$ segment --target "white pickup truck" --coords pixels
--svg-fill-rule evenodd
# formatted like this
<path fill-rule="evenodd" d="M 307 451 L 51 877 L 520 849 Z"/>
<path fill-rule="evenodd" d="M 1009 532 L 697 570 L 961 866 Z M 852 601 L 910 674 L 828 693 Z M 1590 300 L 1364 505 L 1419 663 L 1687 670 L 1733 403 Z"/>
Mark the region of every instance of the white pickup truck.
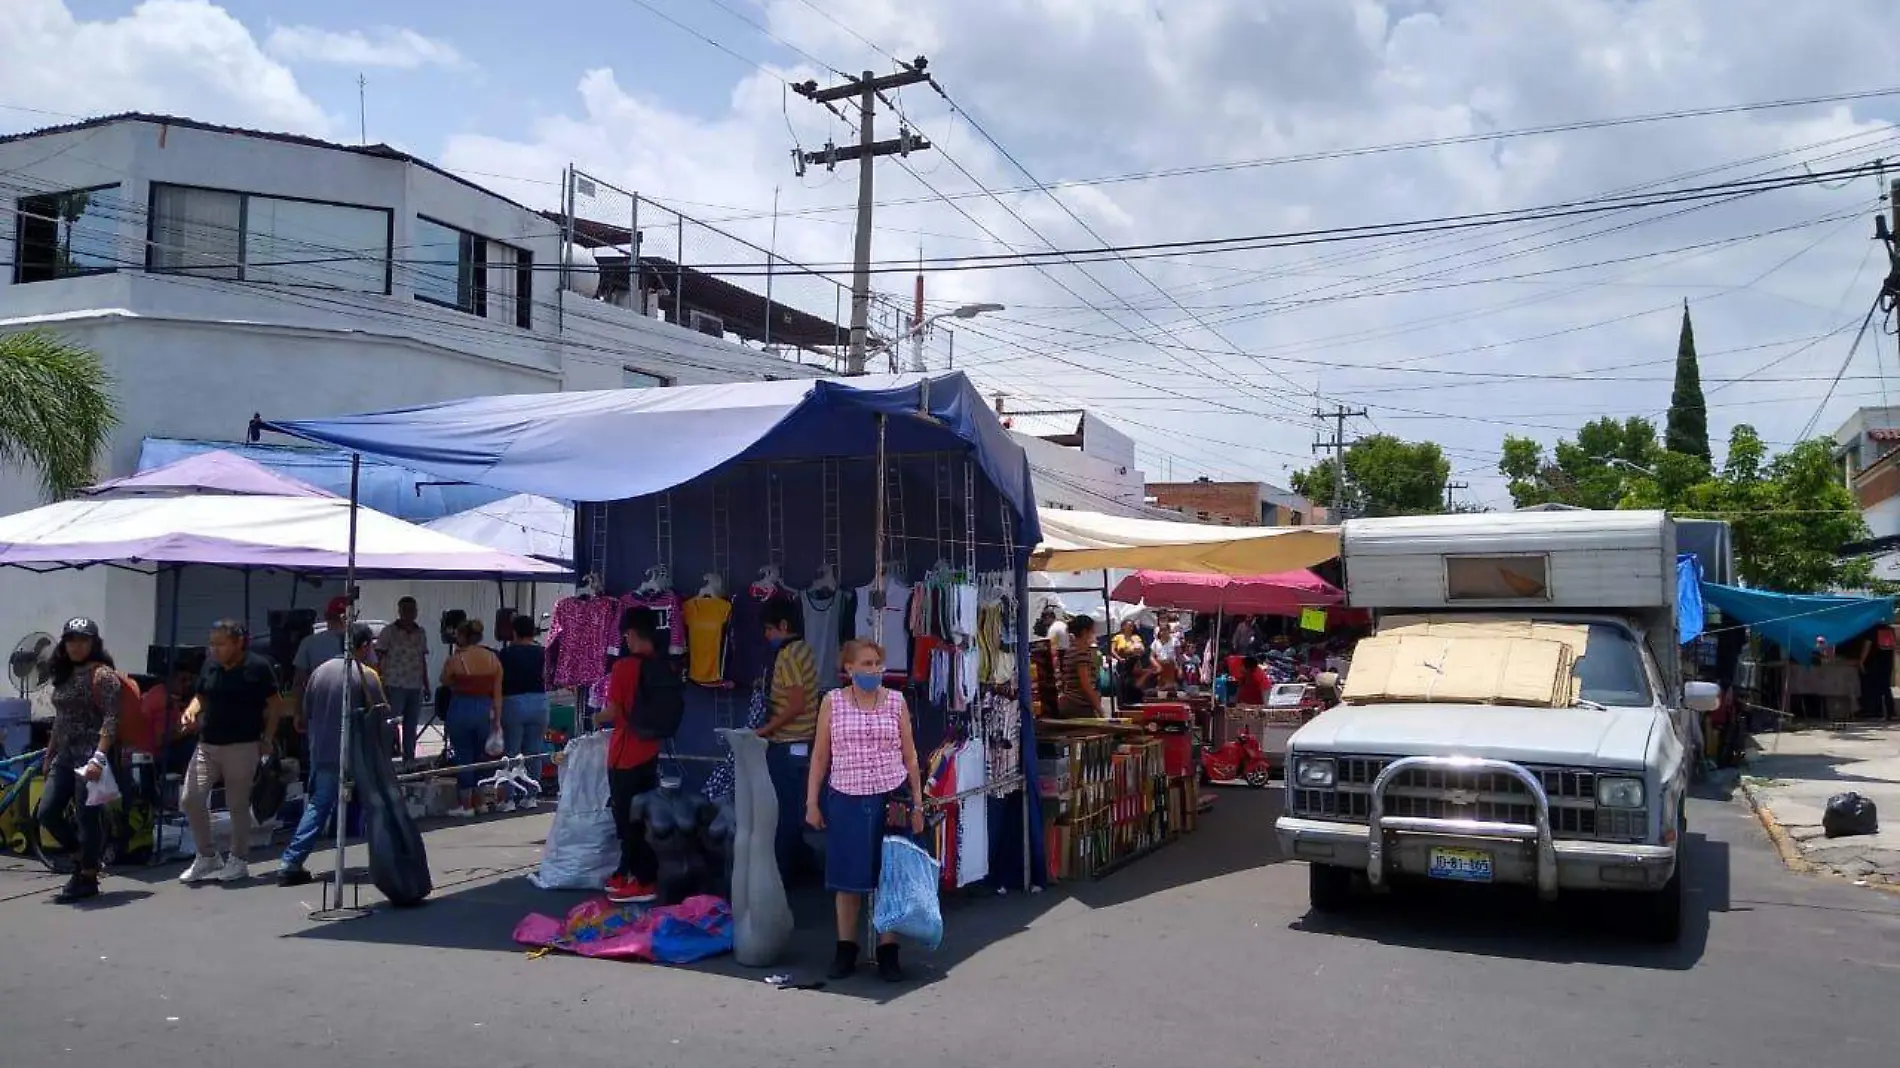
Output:
<path fill-rule="evenodd" d="M 1397 876 L 1530 886 L 1547 899 L 1572 890 L 1628 891 L 1638 929 L 1658 941 L 1675 941 L 1681 930 L 1685 798 L 1695 757 L 1693 721 L 1720 696 L 1712 683 L 1681 684 L 1676 632 L 1676 536 L 1673 522 L 1662 512 L 1562 511 L 1354 520 L 1343 527 L 1342 550 L 1349 604 L 1375 610 L 1375 635 L 1360 644 L 1341 704 L 1303 726 L 1289 741 L 1285 815 L 1276 824 L 1283 851 L 1310 864 L 1310 904 L 1320 912 L 1341 908 L 1357 881 L 1384 889 Z"/>

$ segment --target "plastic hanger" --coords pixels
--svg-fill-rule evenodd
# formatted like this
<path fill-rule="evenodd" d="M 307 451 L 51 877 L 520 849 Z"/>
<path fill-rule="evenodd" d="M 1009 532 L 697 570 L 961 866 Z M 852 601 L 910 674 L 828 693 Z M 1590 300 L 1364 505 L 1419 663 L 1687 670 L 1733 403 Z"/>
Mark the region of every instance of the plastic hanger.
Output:
<path fill-rule="evenodd" d="M 656 565 L 646 569 L 646 577 L 636 591 L 643 596 L 651 596 L 660 593 L 670 585 L 670 578 L 669 569 L 664 565 Z"/>
<path fill-rule="evenodd" d="M 722 598 L 725 592 L 724 581 L 721 576 L 713 572 L 706 572 L 703 577 L 703 584 L 699 592 L 699 596 L 718 598 Z"/>
<path fill-rule="evenodd" d="M 832 564 L 827 563 L 818 570 L 812 589 L 828 592 L 834 592 L 839 588 L 836 570 Z"/>
<path fill-rule="evenodd" d="M 767 595 L 783 591 L 784 587 L 781 578 L 781 572 L 779 566 L 775 564 L 769 564 L 760 568 L 758 580 L 753 583 L 754 592 Z"/>

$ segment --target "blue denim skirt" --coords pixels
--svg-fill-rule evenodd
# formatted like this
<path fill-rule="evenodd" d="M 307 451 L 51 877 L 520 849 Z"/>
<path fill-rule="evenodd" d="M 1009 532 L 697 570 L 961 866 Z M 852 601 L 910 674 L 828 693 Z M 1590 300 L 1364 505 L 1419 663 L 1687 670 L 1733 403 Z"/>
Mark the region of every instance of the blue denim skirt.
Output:
<path fill-rule="evenodd" d="M 876 890 L 881 863 L 881 846 L 889 794 L 847 795 L 827 786 L 823 804 L 825 823 L 825 876 L 827 888 L 835 892 L 864 894 Z"/>

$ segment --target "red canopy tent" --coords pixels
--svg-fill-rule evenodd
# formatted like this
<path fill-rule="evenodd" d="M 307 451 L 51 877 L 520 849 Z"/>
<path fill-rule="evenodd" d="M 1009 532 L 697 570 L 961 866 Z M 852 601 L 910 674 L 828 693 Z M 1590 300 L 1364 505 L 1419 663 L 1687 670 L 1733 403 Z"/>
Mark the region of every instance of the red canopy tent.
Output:
<path fill-rule="evenodd" d="M 1273 574 L 1246 576 L 1153 571 L 1137 571 L 1122 580 L 1111 593 L 1113 600 L 1203 613 L 1297 615 L 1305 607 L 1329 607 L 1343 604 L 1345 597 L 1341 590 L 1304 569 Z"/>

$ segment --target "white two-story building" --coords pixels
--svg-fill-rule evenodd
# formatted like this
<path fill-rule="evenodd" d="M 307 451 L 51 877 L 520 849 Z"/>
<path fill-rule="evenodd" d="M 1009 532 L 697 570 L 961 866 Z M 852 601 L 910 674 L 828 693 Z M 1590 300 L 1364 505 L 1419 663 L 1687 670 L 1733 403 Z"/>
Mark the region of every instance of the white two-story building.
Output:
<path fill-rule="evenodd" d="M 671 265 L 642 264 L 640 294 L 627 294 L 626 250 L 619 249 L 621 288 L 611 286 L 612 239 L 574 238 L 601 253 L 564 252 L 564 221 L 557 213 L 538 212 L 386 145 L 352 146 L 135 113 L 0 138 L 0 333 L 47 328 L 98 353 L 113 379 L 120 423 L 96 473 L 102 477 L 132 474 L 152 441 L 241 442 L 252 413 L 307 418 L 502 393 L 642 387 L 815 375 L 827 370 L 746 345 L 748 314 L 778 323 L 778 353 L 793 323 L 812 338 L 840 335 L 836 326 Z M 107 622 L 111 642 L 141 662 L 164 596 L 150 578 L 102 568 L 53 578 L 0 570 L 0 645 L 79 613 Z M 41 504 L 35 472 L 0 468 L 0 515 Z M 562 265 L 578 256 L 600 270 L 564 290 Z M 669 301 L 643 291 L 652 274 L 682 281 Z"/>

